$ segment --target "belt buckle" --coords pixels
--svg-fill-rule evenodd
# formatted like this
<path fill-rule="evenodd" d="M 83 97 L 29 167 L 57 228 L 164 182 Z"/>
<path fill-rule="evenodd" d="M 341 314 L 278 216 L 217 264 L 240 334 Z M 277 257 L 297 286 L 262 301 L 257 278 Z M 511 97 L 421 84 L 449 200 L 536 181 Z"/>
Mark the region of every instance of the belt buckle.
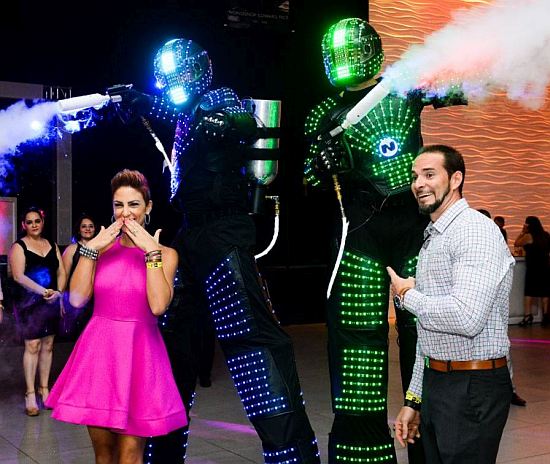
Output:
<path fill-rule="evenodd" d="M 426 368 L 430 368 L 430 358 L 427 356 L 425 356 L 424 359 L 424 364 Z"/>

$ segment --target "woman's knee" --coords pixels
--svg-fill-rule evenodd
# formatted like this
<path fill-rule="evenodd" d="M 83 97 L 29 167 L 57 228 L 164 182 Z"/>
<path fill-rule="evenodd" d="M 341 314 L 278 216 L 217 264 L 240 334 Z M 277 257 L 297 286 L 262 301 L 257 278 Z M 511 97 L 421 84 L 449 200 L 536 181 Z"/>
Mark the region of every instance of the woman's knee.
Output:
<path fill-rule="evenodd" d="M 46 337 L 41 340 L 41 344 L 40 351 L 43 352 L 53 352 L 54 338 L 53 336 L 49 336 L 47 337 Z"/>
<path fill-rule="evenodd" d="M 36 354 L 41 350 L 42 343 L 40 339 L 34 339 L 32 340 L 25 340 L 25 350 L 27 353 L 35 355 Z"/>
<path fill-rule="evenodd" d="M 146 439 L 141 437 L 131 436 L 125 435 L 121 435 L 119 439 L 119 464 L 133 464 L 142 463 L 143 455 Z"/>
<path fill-rule="evenodd" d="M 113 433 L 106 429 L 95 427 L 88 427 L 88 430 L 92 443 L 96 460 L 96 464 L 113 464 L 118 461 L 117 442 L 117 436 Z"/>

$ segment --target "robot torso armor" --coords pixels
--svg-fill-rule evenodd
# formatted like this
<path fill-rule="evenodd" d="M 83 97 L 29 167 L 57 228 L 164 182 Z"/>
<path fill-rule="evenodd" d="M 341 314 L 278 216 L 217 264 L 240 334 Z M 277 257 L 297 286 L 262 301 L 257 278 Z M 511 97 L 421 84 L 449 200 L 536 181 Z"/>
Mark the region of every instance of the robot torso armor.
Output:
<path fill-rule="evenodd" d="M 383 196 L 393 195 L 406 191 L 410 188 L 410 177 L 412 162 L 422 144 L 420 114 L 425 104 L 421 97 L 414 94 L 405 97 L 389 94 L 357 124 L 349 127 L 342 135 L 344 144 L 353 161 L 353 170 L 346 175 L 348 179 L 361 184 L 367 183 Z M 305 173 L 307 181 L 316 186 L 321 180 L 316 175 L 311 166 L 312 159 L 320 150 L 319 143 L 315 141 L 318 135 L 322 134 L 340 124 L 349 110 L 362 98 L 367 94 L 371 88 L 364 91 L 346 92 L 335 97 L 330 97 L 314 108 L 306 120 L 306 135 L 313 139 L 306 162 Z"/>
<path fill-rule="evenodd" d="M 256 129 L 256 123 L 252 115 L 242 108 L 240 101 L 234 90 L 224 87 L 206 93 L 201 99 L 197 107 L 187 112 L 175 113 L 165 101 L 156 101 L 155 105 L 159 114 L 174 116 L 176 123 L 175 136 L 171 156 L 174 169 L 171 178 L 171 200 L 174 205 L 187 212 L 194 212 L 232 208 L 246 208 L 247 195 L 246 178 L 242 169 L 245 163 L 245 148 L 252 142 Z"/>

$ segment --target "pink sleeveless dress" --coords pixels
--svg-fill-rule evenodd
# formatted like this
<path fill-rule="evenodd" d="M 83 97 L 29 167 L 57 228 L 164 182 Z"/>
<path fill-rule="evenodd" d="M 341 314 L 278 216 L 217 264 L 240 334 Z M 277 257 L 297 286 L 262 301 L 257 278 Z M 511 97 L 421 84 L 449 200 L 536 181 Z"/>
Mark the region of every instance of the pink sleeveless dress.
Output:
<path fill-rule="evenodd" d="M 48 397 L 47 406 L 53 408 L 52 417 L 65 422 L 108 428 L 117 433 L 144 437 L 164 435 L 187 424 L 187 416 L 175 383 L 166 349 L 157 325 L 157 319 L 149 308 L 146 292 L 146 267 L 144 263 L 144 253 L 139 248 L 123 247 L 118 239 L 110 249 L 100 256 L 97 263 L 94 285 L 94 305 L 92 317 L 76 343 L 74 349 Z"/>

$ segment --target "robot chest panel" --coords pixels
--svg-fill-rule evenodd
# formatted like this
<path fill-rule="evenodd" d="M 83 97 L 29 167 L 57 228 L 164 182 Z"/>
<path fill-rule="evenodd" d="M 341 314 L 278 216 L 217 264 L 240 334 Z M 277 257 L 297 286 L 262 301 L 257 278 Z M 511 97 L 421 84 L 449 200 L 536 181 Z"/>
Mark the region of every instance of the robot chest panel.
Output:
<path fill-rule="evenodd" d="M 346 130 L 345 139 L 352 153 L 356 170 L 358 174 L 372 182 L 383 195 L 404 191 L 409 187 L 412 162 L 420 146 L 420 110 L 408 100 L 392 96 L 387 97 L 359 122 Z"/>

